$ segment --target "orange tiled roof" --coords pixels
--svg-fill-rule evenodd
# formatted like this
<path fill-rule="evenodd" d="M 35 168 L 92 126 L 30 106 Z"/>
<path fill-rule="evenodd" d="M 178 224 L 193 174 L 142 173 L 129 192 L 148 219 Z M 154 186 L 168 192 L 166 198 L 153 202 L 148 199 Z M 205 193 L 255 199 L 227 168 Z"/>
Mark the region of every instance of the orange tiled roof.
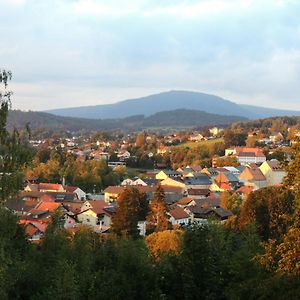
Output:
<path fill-rule="evenodd" d="M 61 205 L 61 203 L 53 202 L 40 202 L 36 207 L 36 209 L 41 210 L 48 210 L 49 212 L 53 212 L 57 210 Z"/>

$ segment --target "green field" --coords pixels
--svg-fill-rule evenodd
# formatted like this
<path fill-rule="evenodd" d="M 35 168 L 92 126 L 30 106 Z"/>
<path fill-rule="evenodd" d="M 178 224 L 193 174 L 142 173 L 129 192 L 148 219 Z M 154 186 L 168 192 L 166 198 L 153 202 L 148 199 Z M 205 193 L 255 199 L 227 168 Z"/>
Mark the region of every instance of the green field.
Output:
<path fill-rule="evenodd" d="M 217 139 L 205 140 L 197 142 L 188 142 L 177 145 L 172 147 L 177 148 L 195 148 L 199 146 L 208 145 L 210 145 L 221 142 L 224 142 L 224 139 L 222 138 L 215 138 Z"/>

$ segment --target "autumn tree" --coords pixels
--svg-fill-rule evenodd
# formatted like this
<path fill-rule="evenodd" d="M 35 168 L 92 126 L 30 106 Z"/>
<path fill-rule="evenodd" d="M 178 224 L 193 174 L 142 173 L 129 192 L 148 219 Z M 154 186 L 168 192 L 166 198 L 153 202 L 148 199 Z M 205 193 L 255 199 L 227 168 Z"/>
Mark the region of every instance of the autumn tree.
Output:
<path fill-rule="evenodd" d="M 145 193 L 140 193 L 137 188 L 131 187 L 126 187 L 124 191 L 119 195 L 117 202 L 117 210 L 115 214 L 112 219 L 112 231 L 118 235 L 121 235 L 127 237 L 129 236 L 136 237 L 139 235 L 138 227 L 138 221 L 145 220 L 148 212 L 148 202 L 147 197 Z"/>
<path fill-rule="evenodd" d="M 167 212 L 167 208 L 165 198 L 165 194 L 163 188 L 159 185 L 158 185 L 155 193 L 153 198 L 150 203 L 150 211 L 147 217 L 147 226 L 149 231 L 161 231 L 166 230 L 170 228 L 170 224 L 168 220 Z"/>
<path fill-rule="evenodd" d="M 179 255 L 181 247 L 181 243 L 183 232 L 182 230 L 163 230 L 165 231 L 155 232 L 146 237 L 146 243 L 153 257 L 158 260 L 162 258 L 163 256 L 168 255 Z"/>
<path fill-rule="evenodd" d="M 221 207 L 225 209 L 230 210 L 235 213 L 238 213 L 242 202 L 242 198 L 237 193 L 229 192 L 231 191 L 226 191 L 222 193 L 221 198 Z"/>
<path fill-rule="evenodd" d="M 242 228 L 246 225 L 256 223 L 259 233 L 263 239 L 273 238 L 277 238 L 285 234 L 292 223 L 295 210 L 295 204 L 293 192 L 284 188 L 270 187 L 260 189 L 249 194 L 241 207 L 240 224 Z"/>
<path fill-rule="evenodd" d="M 140 133 L 137 135 L 135 145 L 136 143 L 136 147 L 141 148 L 145 147 L 146 141 L 146 134 L 147 133 L 143 132 L 141 133 Z"/>
<path fill-rule="evenodd" d="M 224 156 L 222 157 L 218 157 L 214 159 L 215 167 L 233 166 L 234 167 L 240 166 L 240 164 L 236 156 Z"/>

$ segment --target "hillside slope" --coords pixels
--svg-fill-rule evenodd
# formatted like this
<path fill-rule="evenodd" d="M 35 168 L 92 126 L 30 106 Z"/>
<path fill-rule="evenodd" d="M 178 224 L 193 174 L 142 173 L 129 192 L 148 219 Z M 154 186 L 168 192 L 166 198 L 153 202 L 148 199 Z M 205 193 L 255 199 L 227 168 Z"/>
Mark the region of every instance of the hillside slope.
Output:
<path fill-rule="evenodd" d="M 283 110 L 247 105 L 240 105 L 220 97 L 203 93 L 186 91 L 170 91 L 139 98 L 126 100 L 111 104 L 57 109 L 46 111 L 56 115 L 63 116 L 87 118 L 99 119 L 116 118 L 122 118 L 134 115 L 142 115 L 149 116 L 159 112 L 180 109 L 186 109 L 202 111 L 215 114 L 224 115 L 231 115 L 245 117 L 251 119 L 263 118 L 273 116 L 281 116 L 286 115 L 290 116 L 295 115 L 300 115 L 300 111 Z"/>
<path fill-rule="evenodd" d="M 206 126 L 225 125 L 233 122 L 246 120 L 242 117 L 230 116 L 223 116 L 215 114 L 211 114 L 201 111 L 182 109 L 172 111 L 168 111 L 157 113 L 148 117 L 144 117 L 143 115 L 138 115 L 120 119 L 90 119 L 80 118 L 64 117 L 42 112 L 35 112 L 31 111 L 27 112 L 23 112 L 18 110 L 10 111 L 8 121 L 8 128 L 24 128 L 26 123 L 30 123 L 30 127 L 34 130 L 38 129 L 57 130 L 63 130 L 76 131 L 85 130 L 89 131 L 94 130 L 107 130 L 114 129 L 137 130 L 150 128 L 169 127 L 173 127 L 178 128 L 183 127 Z"/>

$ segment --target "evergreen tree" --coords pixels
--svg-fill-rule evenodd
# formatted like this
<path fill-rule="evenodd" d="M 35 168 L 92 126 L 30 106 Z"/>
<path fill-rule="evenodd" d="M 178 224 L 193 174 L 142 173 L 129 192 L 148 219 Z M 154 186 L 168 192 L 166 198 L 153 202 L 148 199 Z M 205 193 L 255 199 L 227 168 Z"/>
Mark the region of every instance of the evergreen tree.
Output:
<path fill-rule="evenodd" d="M 11 98 L 12 92 L 7 89 L 9 80 L 11 79 L 11 72 L 3 70 L 0 70 L 0 202 L 3 203 L 9 199 L 9 197 L 18 191 L 22 185 L 23 179 L 23 174 L 22 169 L 26 163 L 32 158 L 32 152 L 23 142 L 18 131 L 14 130 L 10 133 L 7 129 L 7 118 L 9 110 L 11 106 Z"/>
<path fill-rule="evenodd" d="M 158 184 L 156 191 L 152 200 L 150 204 L 150 211 L 147 217 L 147 230 L 151 232 L 152 231 L 162 231 L 166 230 L 170 228 L 170 224 L 168 220 L 167 212 L 167 208 L 165 200 L 165 194 L 163 189 L 160 184 L 159 186 Z"/>

